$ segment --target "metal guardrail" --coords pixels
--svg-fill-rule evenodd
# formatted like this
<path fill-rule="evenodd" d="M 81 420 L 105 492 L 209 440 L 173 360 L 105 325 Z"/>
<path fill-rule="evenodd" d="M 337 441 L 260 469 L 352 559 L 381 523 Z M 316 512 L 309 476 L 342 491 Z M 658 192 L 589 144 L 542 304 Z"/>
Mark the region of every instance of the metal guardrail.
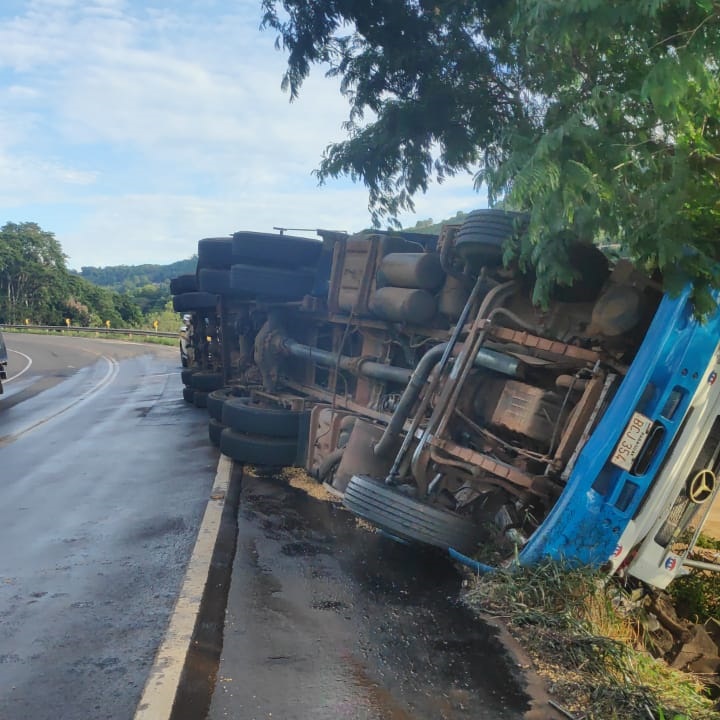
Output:
<path fill-rule="evenodd" d="M 145 329 L 125 328 L 90 327 L 74 326 L 60 326 L 21 324 L 17 325 L 9 324 L 0 324 L 0 330 L 6 329 L 17 330 L 44 330 L 48 332 L 56 332 L 68 334 L 79 333 L 94 333 L 98 335 L 114 335 L 152 337 L 175 338 L 179 337 L 179 332 L 164 332 Z"/>

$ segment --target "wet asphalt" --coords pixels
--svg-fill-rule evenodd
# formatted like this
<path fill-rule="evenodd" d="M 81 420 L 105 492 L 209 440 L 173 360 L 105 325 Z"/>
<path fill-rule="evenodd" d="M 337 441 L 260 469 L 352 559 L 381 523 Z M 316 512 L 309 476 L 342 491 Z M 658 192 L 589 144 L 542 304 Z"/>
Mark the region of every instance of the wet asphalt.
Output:
<path fill-rule="evenodd" d="M 22 370 L 30 356 L 34 362 L 25 373 L 9 383 L 0 401 L 0 700 L 1 720 L 94 720 L 131 718 L 171 614 L 214 477 L 218 454 L 207 442 L 206 415 L 182 401 L 176 349 L 69 338 L 5 335 L 11 354 L 10 376 Z"/>
<path fill-rule="evenodd" d="M 257 720 L 273 718 L 285 720 L 401 720 L 520 719 L 529 705 L 518 671 L 491 630 L 457 601 L 462 578 L 443 556 L 399 544 L 360 525 L 333 499 L 326 498 L 312 482 L 293 482 L 274 476 L 258 476 L 246 471 L 241 480 L 237 543 L 225 621 L 222 655 L 208 717 L 212 720 Z M 179 707 L 174 720 L 186 718 Z"/>

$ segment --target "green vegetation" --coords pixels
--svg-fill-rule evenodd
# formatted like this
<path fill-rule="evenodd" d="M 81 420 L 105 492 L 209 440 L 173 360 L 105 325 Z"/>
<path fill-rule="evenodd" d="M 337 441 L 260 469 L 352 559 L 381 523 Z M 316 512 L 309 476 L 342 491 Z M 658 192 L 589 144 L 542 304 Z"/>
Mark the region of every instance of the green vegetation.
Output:
<path fill-rule="evenodd" d="M 195 273 L 197 257 L 193 257 L 186 260 L 182 260 L 166 265 L 149 264 L 137 265 L 124 265 L 100 267 L 86 266 L 81 267 L 80 276 L 96 285 L 124 292 L 134 291 L 147 286 L 168 285 L 170 279 L 182 274 L 190 274 Z"/>
<path fill-rule="evenodd" d="M 66 257 L 54 235 L 41 229 L 35 222 L 7 223 L 0 229 L 0 322 L 14 324 L 25 323 L 61 325 L 68 319 L 75 325 L 101 325 L 108 321 L 115 327 L 138 324 L 142 318 L 137 306 L 115 292 L 100 288 L 69 272 L 66 266 Z"/>
<path fill-rule="evenodd" d="M 172 309 L 170 301 L 167 305 L 163 310 L 149 313 L 145 318 L 145 326 L 151 326 L 156 320 L 158 323 L 158 331 L 165 332 L 178 332 L 181 324 L 181 320 L 180 315 Z"/>
<path fill-rule="evenodd" d="M 72 326 L 91 327 L 104 326 L 108 321 L 111 327 L 150 327 L 156 319 L 160 331 L 177 331 L 178 315 L 172 310 L 168 279 L 183 272 L 194 272 L 196 259 L 181 261 L 165 266 L 154 265 L 84 268 L 81 276 L 67 269 L 66 257 L 53 233 L 42 230 L 35 222 L 7 223 L 0 229 L 0 323 L 15 324 L 65 325 L 68 318 Z"/>
<path fill-rule="evenodd" d="M 702 314 L 714 306 L 707 288 L 720 285 L 718 231 L 720 224 L 720 64 L 720 2 L 716 0 L 653 0 L 645 3 L 616 0 L 484 0 L 469 3 L 452 0 L 385 0 L 369 3 L 359 0 L 262 0 L 265 26 L 277 32 L 277 44 L 289 52 L 284 84 L 294 99 L 314 63 L 327 67 L 351 105 L 346 140 L 328 145 L 317 172 L 320 180 L 346 175 L 367 185 L 375 222 L 393 221 L 432 180 L 473 171 L 477 187 L 487 186 L 490 201 L 530 212 L 529 231 L 520 245 L 508 247 L 506 253 L 537 264 L 536 300 L 543 301 L 553 284 L 572 282 L 566 251 L 571 238 L 596 239 L 621 246 L 622 251 L 652 271 L 661 270 L 668 290 L 675 291 L 688 281 L 694 282 L 696 309 Z"/>
<path fill-rule="evenodd" d="M 125 265 L 101 267 L 82 266 L 80 276 L 92 283 L 118 292 L 130 302 L 138 307 L 142 315 L 153 317 L 167 309 L 171 298 L 169 287 L 170 279 L 182 274 L 194 274 L 198 258 L 194 257 L 165 265 L 147 264 L 133 266 Z"/>
<path fill-rule="evenodd" d="M 693 568 L 688 575 L 675 579 L 668 589 L 673 601 L 678 615 L 693 622 L 704 623 L 711 619 L 720 622 L 720 579 L 717 573 Z M 720 540 L 701 533 L 696 542 L 693 558 L 699 560 L 716 561 L 711 557 L 703 557 L 703 550 L 710 551 L 710 555 L 714 555 L 716 551 L 720 551 Z"/>
<path fill-rule="evenodd" d="M 691 676 L 672 670 L 663 662 L 652 657 L 644 646 L 645 634 L 642 610 L 632 610 L 621 589 L 599 572 L 586 569 L 569 570 L 553 562 L 511 573 L 499 572 L 476 579 L 466 596 L 467 603 L 479 613 L 501 616 L 531 654 L 538 669 L 552 692 L 568 710 L 590 720 L 624 720 L 646 718 L 686 718 L 690 720 L 717 720 L 720 715 L 713 708 L 713 703 Z"/>
<path fill-rule="evenodd" d="M 720 583 L 717 573 L 699 570 L 693 570 L 686 576 L 675 579 L 669 588 L 678 615 L 693 622 L 703 623 L 712 618 L 720 620 Z"/>
<path fill-rule="evenodd" d="M 12 333 L 42 335 L 56 334 L 69 336 L 117 341 L 139 342 L 149 344 L 164 345 L 174 347 L 178 345 L 178 338 L 163 337 L 154 335 L 154 329 L 146 329 L 144 334 L 114 333 L 109 334 L 75 326 L 64 328 L 48 330 L 30 326 L 26 328 L 19 329 L 11 328 L 3 328 L 3 333 L 7 335 Z M 177 322 L 172 330 L 177 332 Z"/>
<path fill-rule="evenodd" d="M 413 226 L 403 229 L 413 232 L 425 234 L 432 234 L 436 235 L 440 233 L 441 227 L 446 224 L 461 224 L 467 215 L 461 211 L 458 211 L 455 216 L 451 217 L 436 223 L 432 218 L 419 221 Z"/>

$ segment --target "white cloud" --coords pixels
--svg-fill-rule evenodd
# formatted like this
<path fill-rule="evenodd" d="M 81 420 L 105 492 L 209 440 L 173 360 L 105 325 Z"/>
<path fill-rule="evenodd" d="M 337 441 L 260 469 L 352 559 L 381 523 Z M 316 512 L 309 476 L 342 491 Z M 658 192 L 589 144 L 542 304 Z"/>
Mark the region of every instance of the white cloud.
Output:
<path fill-rule="evenodd" d="M 243 229 L 270 230 L 274 224 L 355 230 L 369 224 L 366 189 L 342 181 L 318 188 L 311 175 L 328 143 L 340 139 L 348 108 L 335 83 L 316 72 L 305 84 L 298 102 L 290 104 L 280 85 L 286 58 L 274 50 L 272 33 L 259 33 L 260 0 L 227 6 L 214 0 L 187 0 L 182 5 L 166 2 L 153 5 L 122 0 L 29 0 L 23 13 L 4 18 L 0 8 L 0 127 L 0 205 L 31 219 L 34 211 L 61 242 L 73 265 L 166 262 L 190 255 L 200 237 Z M 439 218 L 482 204 L 471 193 L 471 178 L 450 180 L 416 200 L 417 216 Z M 53 225 L 53 208 L 59 207 L 57 227 Z"/>
<path fill-rule="evenodd" d="M 0 152 L 0 207 L 14 207 L 22 205 L 31 196 L 33 201 L 55 202 L 61 198 L 64 186 L 90 186 L 96 179 L 96 174 L 63 166 L 62 164 L 30 157 L 9 156 Z M 40 197 L 36 194 L 39 190 L 43 191 Z"/>
<path fill-rule="evenodd" d="M 342 188 L 331 186 L 303 189 L 288 185 L 258 193 L 248 189 L 208 200 L 189 195 L 153 194 L 93 198 L 84 205 L 81 223 L 71 231 L 58 233 L 58 238 L 69 257 L 69 265 L 77 269 L 84 265 L 105 265 L 135 263 L 165 263 L 189 257 L 196 252 L 198 240 L 204 237 L 224 236 L 239 230 L 273 232 L 274 227 L 315 230 L 320 228 L 353 232 L 369 227 L 365 188 L 354 186 Z M 466 212 L 485 205 L 482 197 L 467 190 L 468 185 L 456 180 L 458 187 L 452 188 L 447 182 L 432 196 L 419 196 L 416 200 L 416 213 L 401 218 L 407 227 L 421 219 L 432 218 L 436 221 L 453 216 L 459 209 Z M 314 236 L 314 232 L 299 232 L 295 234 Z"/>
<path fill-rule="evenodd" d="M 7 90 L 8 95 L 19 100 L 34 100 L 38 98 L 39 94 L 37 90 L 31 87 L 27 87 L 20 85 L 11 85 Z"/>
<path fill-rule="evenodd" d="M 129 255 L 142 257 L 134 262 L 169 262 L 191 256 L 197 251 L 197 241 L 204 237 L 223 236 L 242 229 L 273 233 L 273 226 L 316 229 L 321 228 L 351 231 L 366 226 L 365 195 L 360 188 L 301 191 L 286 190 L 257 194 L 246 193 L 231 197 L 204 199 L 193 196 L 171 195 L 153 195 L 95 198 L 87 203 L 82 221 L 74 231 L 58 234 L 58 238 L 69 257 L 69 266 L 118 264 L 127 263 Z"/>

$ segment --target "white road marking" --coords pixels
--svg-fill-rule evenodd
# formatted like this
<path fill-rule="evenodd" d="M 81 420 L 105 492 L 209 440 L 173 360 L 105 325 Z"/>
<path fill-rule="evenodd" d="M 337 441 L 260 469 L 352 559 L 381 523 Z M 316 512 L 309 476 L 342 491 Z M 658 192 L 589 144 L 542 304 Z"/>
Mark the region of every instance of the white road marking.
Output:
<path fill-rule="evenodd" d="M 1 438 L 2 444 L 7 444 L 14 441 L 68 411 L 97 393 L 114 380 L 119 371 L 120 364 L 113 359 L 106 356 L 100 356 L 100 359 L 104 360 L 108 366 L 106 373 L 98 383 L 76 398 L 55 412 L 43 418 L 15 433 Z"/>
<path fill-rule="evenodd" d="M 162 643 L 159 648 L 133 720 L 169 720 L 180 681 L 181 675 L 190 646 L 200 607 L 220 526 L 232 469 L 232 461 L 222 454 L 217 469 L 215 481 L 198 534 L 182 587 Z"/>
<path fill-rule="evenodd" d="M 6 379 L 5 382 L 8 383 L 24 374 L 31 367 L 33 362 L 31 357 L 21 352 L 8 348 L 8 352 L 14 353 L 21 356 L 27 360 L 26 366 L 20 371 L 14 375 Z"/>

